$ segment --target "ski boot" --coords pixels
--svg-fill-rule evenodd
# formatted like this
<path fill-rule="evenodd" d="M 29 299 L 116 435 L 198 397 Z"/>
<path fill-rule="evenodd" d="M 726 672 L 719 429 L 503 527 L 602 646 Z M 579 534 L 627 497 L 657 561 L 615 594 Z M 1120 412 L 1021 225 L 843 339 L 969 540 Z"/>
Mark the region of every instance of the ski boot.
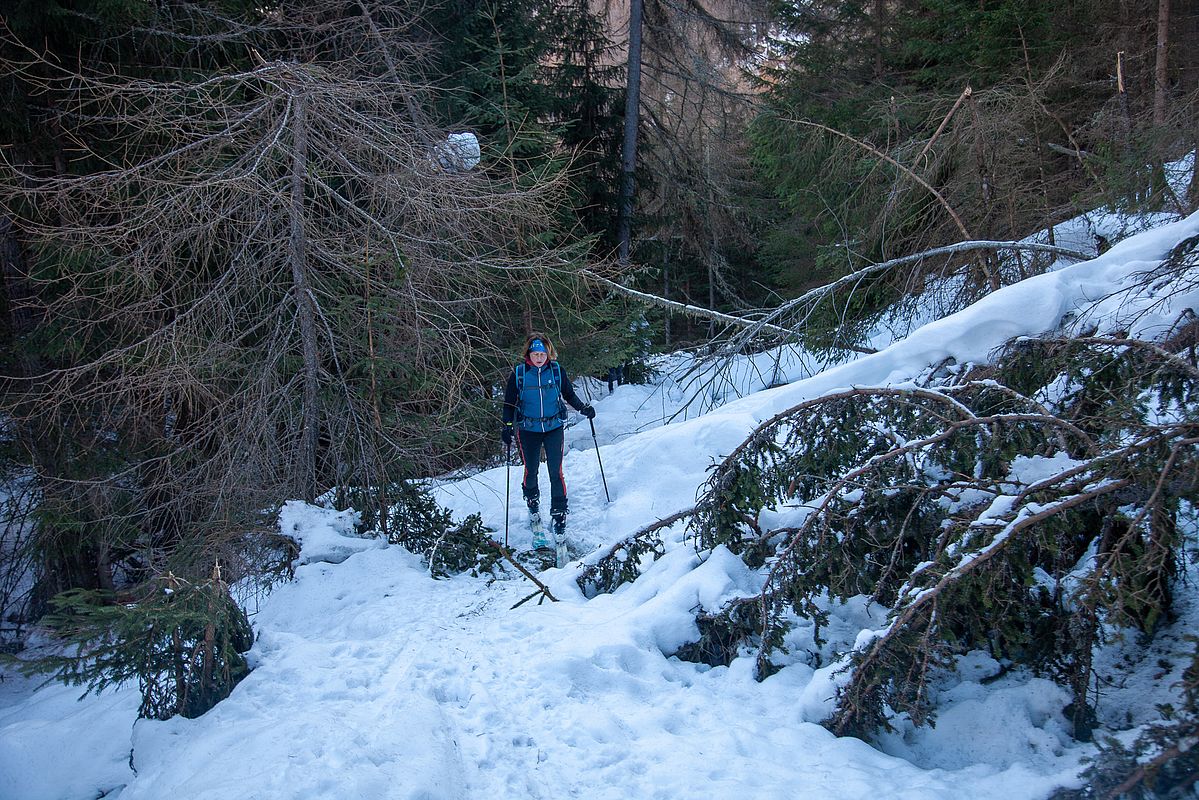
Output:
<path fill-rule="evenodd" d="M 569 557 L 566 544 L 566 512 L 552 513 L 552 522 L 555 545 L 556 567 L 561 568 L 565 567 Z"/>

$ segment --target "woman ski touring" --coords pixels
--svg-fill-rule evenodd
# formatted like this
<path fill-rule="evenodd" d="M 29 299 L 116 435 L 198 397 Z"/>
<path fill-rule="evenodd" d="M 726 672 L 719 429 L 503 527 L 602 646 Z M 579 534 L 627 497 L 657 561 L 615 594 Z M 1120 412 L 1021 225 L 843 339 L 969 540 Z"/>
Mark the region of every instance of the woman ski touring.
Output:
<path fill-rule="evenodd" d="M 555 348 L 545 334 L 533 333 L 525 341 L 522 362 L 515 365 L 506 382 L 502 420 L 502 441 L 509 446 L 515 438 L 524 468 L 522 491 L 528 509 L 534 549 L 549 547 L 540 515 L 540 493 L 538 483 L 538 471 L 543 447 L 548 467 L 551 495 L 550 512 L 555 542 L 557 566 L 564 566 L 567 556 L 565 544 L 568 503 L 563 471 L 564 421 L 567 415 L 567 403 L 589 419 L 595 418 L 595 410 L 577 396 L 567 375 L 558 363 Z"/>

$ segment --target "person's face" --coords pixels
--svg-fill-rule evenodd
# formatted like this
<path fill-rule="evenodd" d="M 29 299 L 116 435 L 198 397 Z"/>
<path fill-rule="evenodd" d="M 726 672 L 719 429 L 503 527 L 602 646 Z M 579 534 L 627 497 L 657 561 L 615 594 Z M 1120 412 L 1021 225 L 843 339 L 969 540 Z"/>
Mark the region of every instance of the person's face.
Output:
<path fill-rule="evenodd" d="M 543 366 L 548 360 L 548 354 L 545 352 L 537 351 L 529 352 L 529 357 L 530 361 L 534 366 L 539 367 Z"/>

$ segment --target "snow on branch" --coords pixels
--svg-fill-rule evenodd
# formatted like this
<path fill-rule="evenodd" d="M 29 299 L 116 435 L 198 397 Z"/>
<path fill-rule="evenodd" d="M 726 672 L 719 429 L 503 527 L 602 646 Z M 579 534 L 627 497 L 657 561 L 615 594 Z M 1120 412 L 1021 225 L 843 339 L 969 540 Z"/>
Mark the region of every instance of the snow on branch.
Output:
<path fill-rule="evenodd" d="M 799 328 L 776 324 L 784 315 L 798 308 L 811 305 L 845 287 L 859 282 L 866 278 L 893 268 L 919 262 L 934 257 L 976 251 L 1000 251 L 1005 250 L 1046 253 L 1080 261 L 1092 258 L 1086 254 L 1066 248 L 1036 242 L 977 240 L 957 243 L 873 264 L 811 290 L 771 310 L 761 319 L 753 319 L 724 313 L 633 289 L 589 271 L 582 272 L 583 276 L 607 288 L 644 303 L 694 317 L 713 320 L 747 330 L 749 338 L 768 332 L 789 340 L 797 334 Z"/>
<path fill-rule="evenodd" d="M 901 712 L 920 725 L 932 720 L 935 709 L 926 688 L 931 677 L 969 649 L 982 649 L 1053 675 L 1074 693 L 1074 726 L 1084 734 L 1094 690 L 1088 681 L 1091 649 L 1100 636 L 1100 621 L 1150 631 L 1170 606 L 1174 565 L 1182 555 L 1176 516 L 1184 498 L 1194 501 L 1199 470 L 1199 374 L 1189 362 L 1152 342 L 1098 337 L 1017 341 L 991 367 L 954 366 L 940 385 L 858 387 L 807 400 L 764 422 L 715 469 L 701 491 L 690 528 L 700 547 L 726 546 L 752 566 L 766 567 L 761 593 L 725 608 L 723 625 L 756 642 L 758 676 L 769 676 L 779 652 L 811 649 L 786 641 L 796 616 L 810 621 L 818 645 L 828 602 L 865 596 L 891 609 L 889 624 L 850 647 L 829 728 L 840 734 L 867 735 Z M 761 524 L 765 510 L 785 524 L 772 530 Z M 749 608 L 757 610 L 757 624 L 745 627 Z"/>
<path fill-rule="evenodd" d="M 644 303 L 671 311 L 699 318 L 713 320 L 737 327 L 769 331 L 785 338 L 793 337 L 794 332 L 783 327 L 761 323 L 761 322 L 720 312 L 694 305 L 671 300 L 657 295 L 636 290 L 601 276 L 591 271 L 585 271 L 581 274 L 587 279 L 626 296 Z"/>

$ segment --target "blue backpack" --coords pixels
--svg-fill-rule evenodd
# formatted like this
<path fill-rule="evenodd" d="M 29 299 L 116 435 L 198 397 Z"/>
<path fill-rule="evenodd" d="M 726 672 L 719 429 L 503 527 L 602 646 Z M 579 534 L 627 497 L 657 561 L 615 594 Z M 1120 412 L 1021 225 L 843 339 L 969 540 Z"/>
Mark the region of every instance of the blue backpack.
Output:
<path fill-rule="evenodd" d="M 535 384 L 526 384 L 525 379 L 527 371 L 524 363 L 516 364 L 515 371 L 518 396 L 517 405 L 517 418 L 521 427 L 529 431 L 545 432 L 558 427 L 567 416 L 567 408 L 561 393 L 562 374 L 559 364 L 555 361 L 550 363 L 551 369 L 538 371 L 544 377 L 548 377 L 548 381 Z"/>

